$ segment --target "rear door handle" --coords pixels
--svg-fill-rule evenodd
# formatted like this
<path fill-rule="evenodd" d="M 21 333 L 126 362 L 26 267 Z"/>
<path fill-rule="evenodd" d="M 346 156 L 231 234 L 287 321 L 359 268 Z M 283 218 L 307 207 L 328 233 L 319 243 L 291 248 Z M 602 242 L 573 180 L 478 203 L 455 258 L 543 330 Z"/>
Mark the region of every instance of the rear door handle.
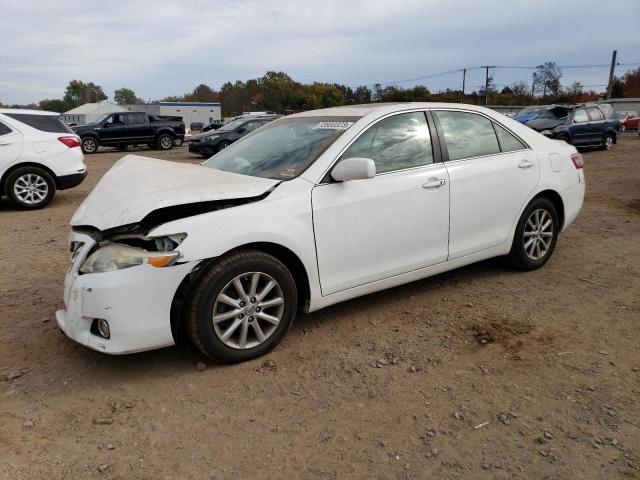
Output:
<path fill-rule="evenodd" d="M 446 179 L 442 178 L 430 178 L 429 181 L 422 185 L 422 188 L 427 189 L 434 189 L 439 188 L 446 184 Z"/>
<path fill-rule="evenodd" d="M 535 164 L 535 162 L 526 160 L 522 160 L 517 166 L 521 169 L 527 169 L 533 167 Z"/>

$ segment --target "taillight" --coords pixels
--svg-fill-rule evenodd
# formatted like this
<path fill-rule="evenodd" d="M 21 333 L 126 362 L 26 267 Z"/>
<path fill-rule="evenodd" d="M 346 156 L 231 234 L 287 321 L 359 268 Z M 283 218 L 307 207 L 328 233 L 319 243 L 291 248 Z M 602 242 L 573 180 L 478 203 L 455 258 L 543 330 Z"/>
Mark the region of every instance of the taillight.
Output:
<path fill-rule="evenodd" d="M 582 169 L 584 164 L 584 162 L 583 158 L 581 154 L 576 152 L 576 153 L 571 154 L 571 158 L 573 162 L 576 169 Z"/>
<path fill-rule="evenodd" d="M 58 137 L 58 140 L 70 148 L 78 147 L 81 145 L 80 140 L 78 137 L 74 136 L 61 136 L 63 137 Z"/>

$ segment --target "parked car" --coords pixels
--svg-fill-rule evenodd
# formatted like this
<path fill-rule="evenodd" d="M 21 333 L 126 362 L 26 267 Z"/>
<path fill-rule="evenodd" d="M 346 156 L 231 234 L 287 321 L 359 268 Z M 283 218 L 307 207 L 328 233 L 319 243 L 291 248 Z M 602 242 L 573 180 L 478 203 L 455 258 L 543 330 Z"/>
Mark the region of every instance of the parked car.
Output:
<path fill-rule="evenodd" d="M 513 116 L 514 119 L 522 123 L 526 123 L 537 118 L 544 110 L 544 106 L 530 106 L 532 107 L 527 107 L 521 110 Z"/>
<path fill-rule="evenodd" d="M 189 127 L 189 131 L 190 130 L 192 134 L 202 132 L 205 124 L 202 122 L 192 122 Z"/>
<path fill-rule="evenodd" d="M 80 184 L 88 174 L 80 144 L 80 138 L 61 121 L 58 113 L 34 110 L 0 109 L 0 195 L 6 196 L 15 207 L 30 210 L 42 208 L 50 203 L 56 191 L 72 188 Z"/>
<path fill-rule="evenodd" d="M 278 116 L 243 116 L 223 125 L 216 130 L 192 136 L 189 145 L 189 152 L 208 158 L 217 152 L 227 147 L 239 139 L 257 129 L 280 117 Z"/>
<path fill-rule="evenodd" d="M 585 190 L 582 157 L 572 145 L 551 140 L 515 121 L 486 108 L 461 104 L 409 103 L 340 107 L 306 112 L 275 120 L 225 149 L 199 166 L 128 155 L 108 171 L 71 219 L 71 263 L 65 280 L 64 309 L 55 313 L 59 327 L 73 340 L 104 353 L 121 354 L 173 345 L 182 330 L 203 353 L 218 362 L 238 362 L 261 356 L 276 346 L 286 334 L 298 310 L 309 312 L 349 299 L 417 280 L 488 258 L 506 255 L 515 267 L 529 271 L 542 267 L 552 255 L 559 235 L 579 214 Z"/>
<path fill-rule="evenodd" d="M 619 128 L 619 122 L 610 104 L 581 104 L 569 106 L 556 106 L 546 110 L 534 120 L 528 122 L 527 126 L 552 139 L 563 140 L 572 145 L 580 147 L 599 147 L 606 150 L 612 149 L 617 140 L 617 132 Z"/>
<path fill-rule="evenodd" d="M 81 137 L 82 145 L 82 151 L 86 154 L 92 154 L 97 152 L 100 146 L 104 146 L 125 148 L 129 146 L 147 145 L 151 148 L 157 148 L 163 150 L 169 150 L 176 144 L 181 144 L 184 139 L 185 131 L 184 122 L 173 117 L 156 117 L 143 112 L 128 112 L 112 113 L 104 116 L 94 124 L 73 127 L 73 131 Z"/>
<path fill-rule="evenodd" d="M 640 117 L 637 112 L 633 111 L 627 111 L 623 112 L 617 112 L 618 119 L 620 123 L 620 131 L 633 130 L 640 130 Z"/>

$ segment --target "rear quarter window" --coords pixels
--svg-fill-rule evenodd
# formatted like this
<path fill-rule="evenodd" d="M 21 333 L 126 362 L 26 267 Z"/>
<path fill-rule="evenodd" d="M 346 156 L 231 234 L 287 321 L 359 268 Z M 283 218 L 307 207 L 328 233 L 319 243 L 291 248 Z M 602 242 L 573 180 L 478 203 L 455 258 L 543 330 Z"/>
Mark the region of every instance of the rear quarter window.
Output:
<path fill-rule="evenodd" d="M 12 130 L 7 126 L 4 123 L 0 122 L 0 136 L 5 135 L 9 133 L 11 133 Z"/>
<path fill-rule="evenodd" d="M 52 133 L 69 133 L 73 134 L 74 132 L 55 116 L 49 115 L 14 113 L 6 113 L 5 115 L 40 131 Z"/>

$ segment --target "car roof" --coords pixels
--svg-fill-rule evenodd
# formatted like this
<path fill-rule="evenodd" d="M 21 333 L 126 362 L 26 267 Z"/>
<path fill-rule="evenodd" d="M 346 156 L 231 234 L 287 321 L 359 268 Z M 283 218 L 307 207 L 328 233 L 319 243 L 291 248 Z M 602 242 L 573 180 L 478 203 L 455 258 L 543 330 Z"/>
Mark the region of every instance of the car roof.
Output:
<path fill-rule="evenodd" d="M 469 104 L 454 103 L 434 102 L 394 102 L 392 103 L 380 103 L 364 104 L 334 107 L 303 112 L 290 115 L 286 118 L 322 116 L 328 116 L 363 117 L 372 114 L 383 114 L 396 112 L 413 109 L 435 109 L 439 108 L 471 110 L 481 112 L 488 108 Z"/>
<path fill-rule="evenodd" d="M 0 108 L 0 113 L 3 114 L 12 113 L 25 114 L 40 115 L 59 116 L 61 113 L 40 110 L 26 109 L 18 109 L 4 108 Z"/>

